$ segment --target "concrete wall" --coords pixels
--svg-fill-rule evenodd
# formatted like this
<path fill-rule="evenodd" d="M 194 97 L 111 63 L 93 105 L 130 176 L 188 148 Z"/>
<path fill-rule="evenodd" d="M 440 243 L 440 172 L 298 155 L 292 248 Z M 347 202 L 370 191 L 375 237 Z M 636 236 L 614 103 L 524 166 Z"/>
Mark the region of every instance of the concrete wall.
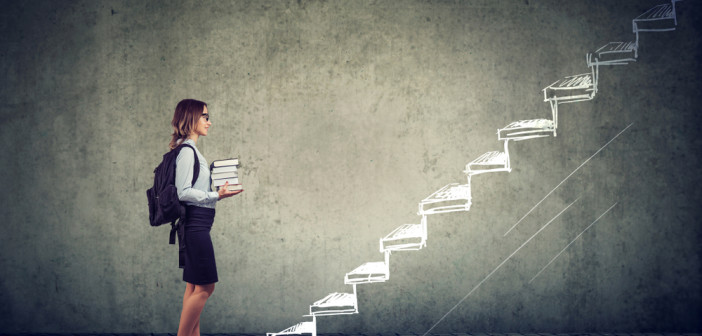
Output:
<path fill-rule="evenodd" d="M 178 100 L 190 97 L 208 101 L 214 126 L 198 145 L 208 160 L 239 156 L 245 193 L 219 204 L 212 233 L 221 279 L 202 316 L 203 333 L 275 332 L 303 320 L 309 304 L 334 291 L 350 291 L 342 276 L 365 261 L 381 261 L 377 240 L 403 223 L 418 223 L 417 203 L 444 185 L 465 180 L 464 165 L 484 152 L 502 149 L 494 132 L 512 121 L 551 117 L 540 89 L 565 76 L 586 72 L 585 54 L 610 41 L 632 40 L 631 19 L 664 0 L 620 1 L 297 1 L 174 1 L 2 1 L 0 28 L 0 140 L 4 145 L 0 167 L 2 219 L 0 239 L 0 332 L 176 332 L 183 288 L 175 247 L 167 244 L 168 228 L 149 228 L 145 192 L 152 182 L 152 171 L 167 148 L 173 110 Z M 513 172 L 474 176 L 472 211 L 430 216 L 428 247 L 422 251 L 392 254 L 390 282 L 359 286 L 359 315 L 319 318 L 319 332 L 374 332 L 423 333 L 440 320 L 433 332 L 701 331 L 700 192 L 700 42 L 702 5 L 696 1 L 678 2 L 678 28 L 675 32 L 643 34 L 638 63 L 600 69 L 600 91 L 594 100 L 561 106 L 558 136 L 510 144 Z M 616 202 L 616 206 L 578 239 L 530 284 L 529 280 L 601 214 Z M 624 132 L 566 180 L 507 235 L 508 230 L 573 171 L 633 122 Z M 496 268 L 540 228 L 575 199 L 579 200 L 507 261 Z"/>

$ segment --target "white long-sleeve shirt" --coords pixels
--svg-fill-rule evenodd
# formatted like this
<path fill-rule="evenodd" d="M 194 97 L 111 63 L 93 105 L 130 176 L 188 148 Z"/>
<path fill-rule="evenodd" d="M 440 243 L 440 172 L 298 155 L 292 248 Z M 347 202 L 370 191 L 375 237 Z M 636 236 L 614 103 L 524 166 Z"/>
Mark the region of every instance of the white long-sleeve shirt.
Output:
<path fill-rule="evenodd" d="M 211 184 L 209 166 L 206 160 L 197 149 L 193 140 L 187 138 L 183 143 L 188 144 L 194 148 L 198 157 L 200 168 L 198 177 L 193 186 L 191 184 L 194 171 L 194 159 L 193 150 L 187 147 L 182 148 L 176 159 L 176 169 L 175 184 L 180 201 L 186 204 L 208 208 L 215 208 L 216 203 L 219 198 L 219 194 L 211 190 Z"/>

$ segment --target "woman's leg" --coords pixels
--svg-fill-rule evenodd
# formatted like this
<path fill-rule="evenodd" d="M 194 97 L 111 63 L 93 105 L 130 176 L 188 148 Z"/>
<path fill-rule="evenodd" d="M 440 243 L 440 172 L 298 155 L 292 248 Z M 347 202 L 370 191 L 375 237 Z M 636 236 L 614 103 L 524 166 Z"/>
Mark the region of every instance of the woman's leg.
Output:
<path fill-rule="evenodd" d="M 195 285 L 186 282 L 186 288 L 183 297 L 183 304 L 184 306 L 186 301 L 194 291 L 195 287 Z"/>
<path fill-rule="evenodd" d="M 191 334 L 191 336 L 200 336 L 200 319 L 201 313 L 204 308 L 204 303 L 206 303 L 206 298 L 204 302 L 203 301 L 203 305 L 201 309 L 200 308 L 200 313 L 198 313 L 195 325 Z M 206 292 L 207 294 L 207 298 L 209 298 L 212 294 L 214 290 L 215 284 L 213 283 L 214 284 L 204 285 L 202 286 L 196 285 L 196 291 Z"/>
<path fill-rule="evenodd" d="M 195 289 L 195 285 L 190 283 L 186 282 L 186 288 L 183 297 L 183 302 L 179 325 L 178 332 L 178 336 L 189 336 L 189 334 L 183 332 L 183 328 L 184 324 L 188 324 L 186 313 L 186 307 L 190 297 L 193 293 Z"/>
<path fill-rule="evenodd" d="M 200 315 L 204 307 L 207 300 L 211 295 L 214 290 L 215 284 L 201 285 L 195 285 L 187 283 L 183 301 L 183 307 L 180 320 L 178 332 L 177 336 L 188 336 L 199 335 L 199 325 Z"/>
<path fill-rule="evenodd" d="M 192 336 L 200 336 L 200 320 L 198 316 L 198 320 L 191 335 Z"/>

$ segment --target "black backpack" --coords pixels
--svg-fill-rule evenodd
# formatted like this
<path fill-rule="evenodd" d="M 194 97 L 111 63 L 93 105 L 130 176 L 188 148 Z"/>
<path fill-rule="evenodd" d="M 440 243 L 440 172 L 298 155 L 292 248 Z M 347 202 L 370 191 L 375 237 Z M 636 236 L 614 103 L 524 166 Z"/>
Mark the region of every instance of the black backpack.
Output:
<path fill-rule="evenodd" d="M 187 144 L 182 144 L 163 155 L 162 162 L 154 169 L 154 186 L 146 191 L 149 209 L 149 218 L 151 226 L 159 226 L 167 223 L 171 223 L 171 230 L 169 240 L 169 244 L 175 244 L 175 236 L 181 223 L 183 223 L 185 218 L 185 206 L 179 201 L 175 184 L 176 159 L 182 148 L 189 147 L 193 150 L 195 158 L 194 171 L 192 181 L 193 186 L 199 174 L 200 166 L 196 151 L 193 147 Z M 179 220 L 178 225 L 176 225 L 176 220 Z"/>

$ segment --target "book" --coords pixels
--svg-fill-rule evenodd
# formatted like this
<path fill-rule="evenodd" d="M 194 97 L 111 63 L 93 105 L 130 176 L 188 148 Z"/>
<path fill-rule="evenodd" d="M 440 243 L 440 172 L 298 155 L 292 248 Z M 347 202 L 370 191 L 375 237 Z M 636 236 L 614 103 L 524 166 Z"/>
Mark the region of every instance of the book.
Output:
<path fill-rule="evenodd" d="M 234 191 L 243 190 L 243 186 L 239 184 L 230 184 L 227 188 L 229 192 Z M 218 190 L 222 187 L 220 186 L 218 186 L 217 189 Z"/>
<path fill-rule="evenodd" d="M 242 190 L 243 188 L 240 183 L 238 173 L 239 162 L 238 158 L 230 158 L 232 159 L 217 160 L 213 161 L 210 166 L 212 183 L 217 190 L 218 190 L 228 182 L 229 184 L 227 189 L 230 191 Z"/>
<path fill-rule="evenodd" d="M 226 159 L 213 161 L 212 166 L 212 168 L 227 166 L 239 166 L 239 162 L 238 158 L 233 158 L 231 159 Z"/>
<path fill-rule="evenodd" d="M 229 182 L 230 185 L 236 184 L 240 184 L 238 178 L 234 177 L 235 178 L 219 179 L 213 179 L 213 185 L 217 187 L 222 186 L 226 184 L 226 182 Z"/>
<path fill-rule="evenodd" d="M 238 172 L 236 171 L 232 171 L 230 172 L 225 172 L 211 173 L 211 177 L 213 180 L 216 179 L 221 179 L 234 178 L 238 177 Z"/>
<path fill-rule="evenodd" d="M 223 166 L 219 167 L 215 167 L 211 169 L 211 173 L 215 174 L 219 173 L 236 172 L 238 168 L 237 167 L 239 166 Z"/>

